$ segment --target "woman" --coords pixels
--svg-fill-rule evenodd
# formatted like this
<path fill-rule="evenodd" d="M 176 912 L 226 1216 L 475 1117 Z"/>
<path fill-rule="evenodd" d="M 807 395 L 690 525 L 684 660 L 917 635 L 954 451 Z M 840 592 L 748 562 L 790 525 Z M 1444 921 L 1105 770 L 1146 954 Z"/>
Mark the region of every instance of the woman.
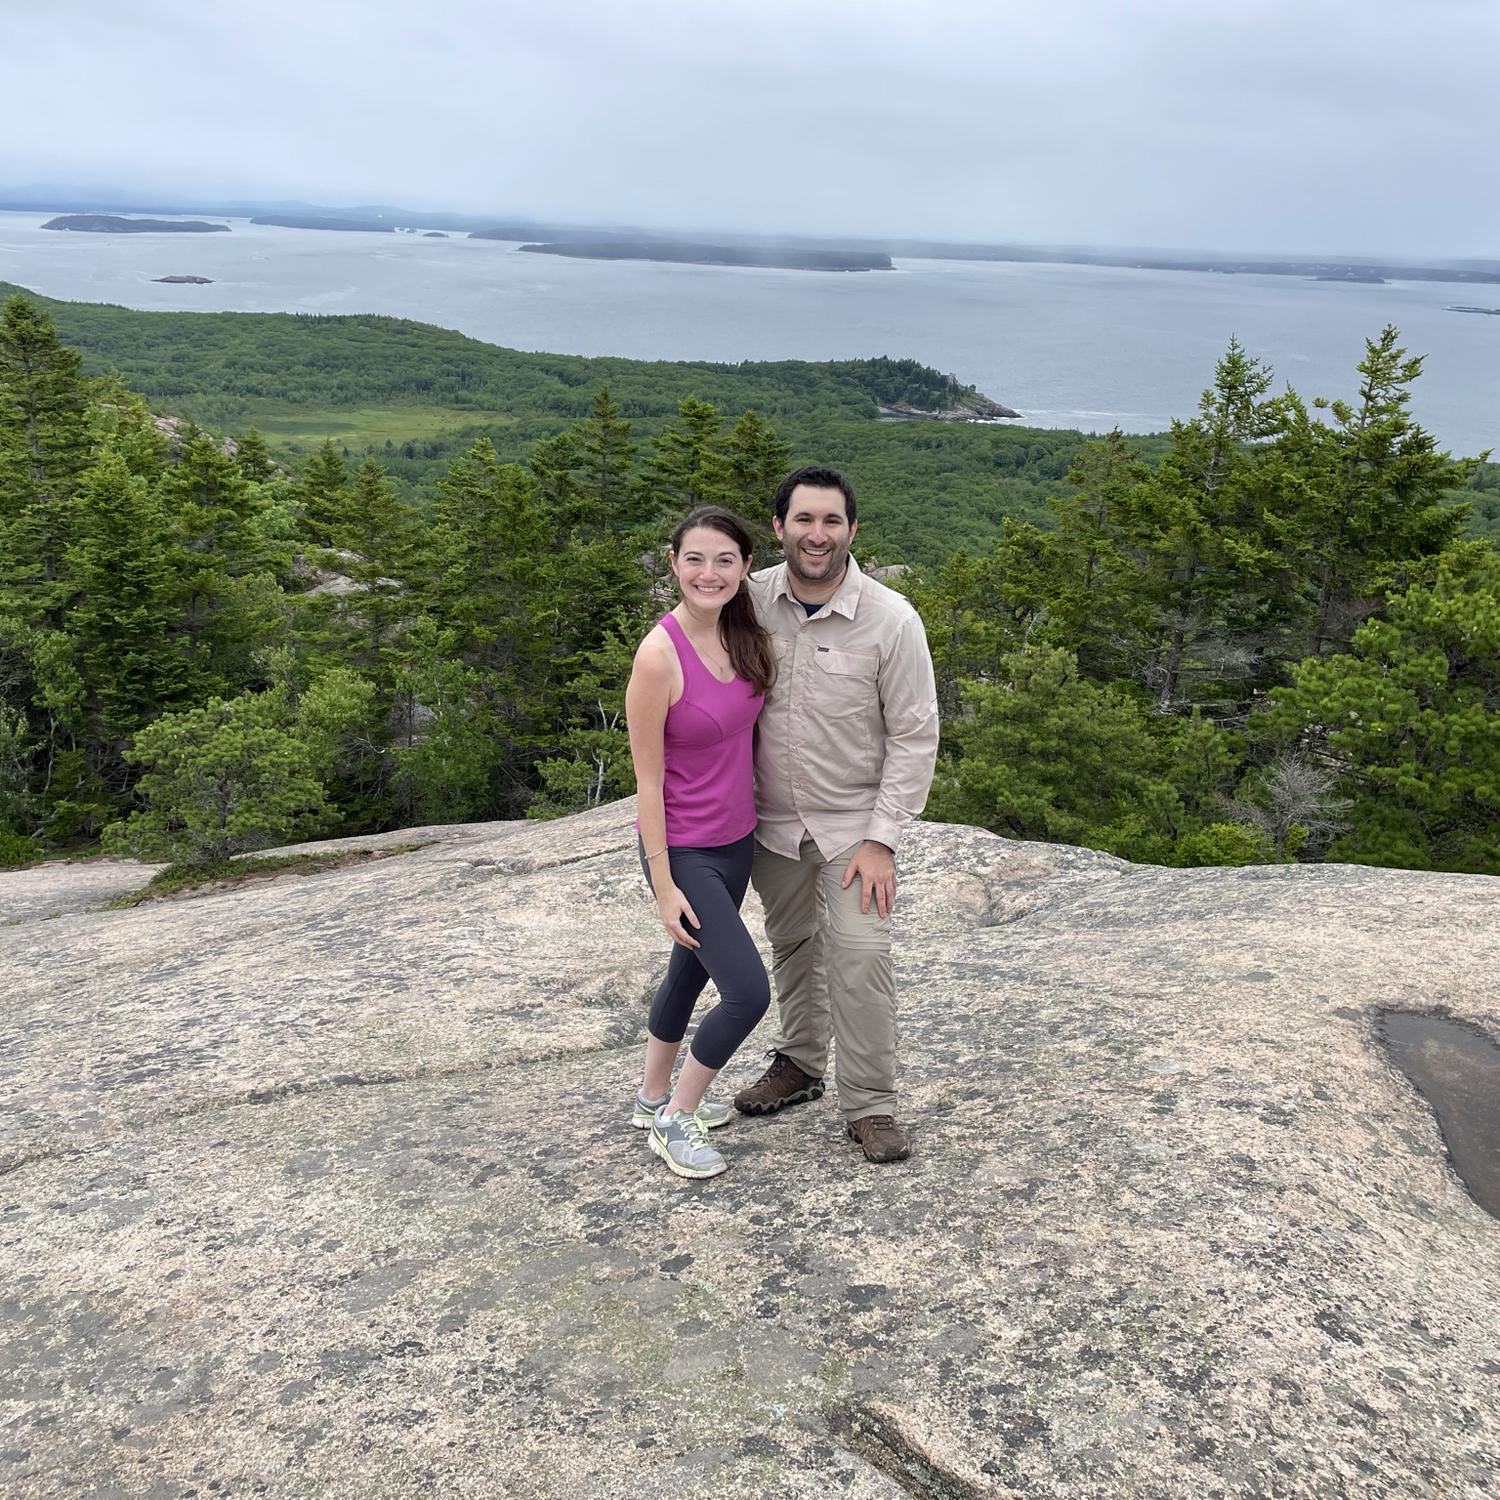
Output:
<path fill-rule="evenodd" d="M 755 822 L 751 735 L 775 669 L 769 638 L 757 621 L 744 584 L 751 567 L 752 540 L 743 522 L 726 510 L 707 506 L 691 512 L 674 531 L 669 559 L 681 600 L 643 640 L 637 651 L 625 702 L 638 794 L 638 826 L 642 860 L 664 928 L 675 942 L 667 972 L 651 1005 L 643 1083 L 636 1096 L 632 1124 L 649 1129 L 651 1149 L 679 1176 L 699 1179 L 720 1174 L 727 1164 L 707 1140 L 707 1129 L 731 1118 L 726 1106 L 702 1102 L 711 1081 L 764 1014 L 770 1001 L 766 972 L 738 911 L 749 883 Z M 701 1020 L 674 1089 L 670 1077 L 695 1003 L 710 977 L 718 988 L 719 1003 Z"/>

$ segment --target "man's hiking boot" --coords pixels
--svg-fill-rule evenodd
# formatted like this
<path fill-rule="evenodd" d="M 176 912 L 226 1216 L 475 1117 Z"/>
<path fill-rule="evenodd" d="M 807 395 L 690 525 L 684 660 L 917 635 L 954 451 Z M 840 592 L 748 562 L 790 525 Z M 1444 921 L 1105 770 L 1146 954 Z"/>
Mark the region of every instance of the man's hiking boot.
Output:
<path fill-rule="evenodd" d="M 733 1099 L 734 1107 L 748 1116 L 774 1113 L 789 1105 L 817 1100 L 824 1094 L 825 1081 L 806 1074 L 784 1054 L 773 1052 L 770 1065 L 759 1079 L 736 1094 Z"/>
<path fill-rule="evenodd" d="M 846 1134 L 860 1145 L 866 1158 L 873 1163 L 886 1163 L 906 1159 L 910 1153 L 910 1142 L 904 1129 L 890 1115 L 871 1115 L 846 1122 Z"/>

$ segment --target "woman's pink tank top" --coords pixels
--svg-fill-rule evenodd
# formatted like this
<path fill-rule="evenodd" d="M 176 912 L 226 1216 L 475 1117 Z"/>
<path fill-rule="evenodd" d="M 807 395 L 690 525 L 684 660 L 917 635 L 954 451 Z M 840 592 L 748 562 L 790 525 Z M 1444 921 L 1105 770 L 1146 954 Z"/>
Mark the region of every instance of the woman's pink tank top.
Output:
<path fill-rule="evenodd" d="M 718 680 L 702 661 L 675 617 L 668 613 L 660 622 L 674 643 L 681 666 L 684 685 L 680 699 L 668 709 L 664 731 L 664 800 L 668 846 L 711 847 L 734 843 L 753 831 L 756 825 L 753 785 L 753 730 L 765 696 L 753 693 L 749 683 L 737 675 L 728 683 Z"/>

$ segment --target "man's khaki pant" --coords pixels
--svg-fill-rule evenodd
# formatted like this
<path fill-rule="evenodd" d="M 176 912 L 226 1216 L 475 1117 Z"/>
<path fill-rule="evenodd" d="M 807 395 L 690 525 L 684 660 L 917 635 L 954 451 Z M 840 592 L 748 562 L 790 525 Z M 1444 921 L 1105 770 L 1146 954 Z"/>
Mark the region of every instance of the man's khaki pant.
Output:
<path fill-rule="evenodd" d="M 839 884 L 856 845 L 825 862 L 811 836 L 806 836 L 794 861 L 756 844 L 751 878 L 764 908 L 779 1009 L 780 1034 L 774 1046 L 807 1074 L 823 1078 L 828 1070 L 830 1033 L 836 1045 L 838 1103 L 848 1121 L 875 1114 L 896 1115 L 896 1007 L 889 918 L 880 918 L 872 897 L 868 914 L 860 911 L 861 882 L 857 879 L 845 890 Z"/>

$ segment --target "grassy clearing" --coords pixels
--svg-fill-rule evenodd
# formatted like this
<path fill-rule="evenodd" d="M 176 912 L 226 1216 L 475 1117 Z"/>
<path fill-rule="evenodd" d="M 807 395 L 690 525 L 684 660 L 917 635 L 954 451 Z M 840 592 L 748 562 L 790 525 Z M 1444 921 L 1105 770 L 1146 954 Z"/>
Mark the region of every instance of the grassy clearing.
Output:
<path fill-rule="evenodd" d="M 326 438 L 355 452 L 387 443 L 418 442 L 476 426 L 504 427 L 514 420 L 504 413 L 415 404 L 312 408 L 297 407 L 287 403 L 253 404 L 244 426 L 256 426 L 273 446 L 304 451 L 318 448 Z"/>
<path fill-rule="evenodd" d="M 170 864 L 157 873 L 143 888 L 112 899 L 103 909 L 129 909 L 148 902 L 213 894 L 289 875 L 305 876 L 409 853 L 428 846 L 426 842 L 410 842 L 376 848 L 325 853 L 243 858 L 218 861 L 208 865 Z"/>

